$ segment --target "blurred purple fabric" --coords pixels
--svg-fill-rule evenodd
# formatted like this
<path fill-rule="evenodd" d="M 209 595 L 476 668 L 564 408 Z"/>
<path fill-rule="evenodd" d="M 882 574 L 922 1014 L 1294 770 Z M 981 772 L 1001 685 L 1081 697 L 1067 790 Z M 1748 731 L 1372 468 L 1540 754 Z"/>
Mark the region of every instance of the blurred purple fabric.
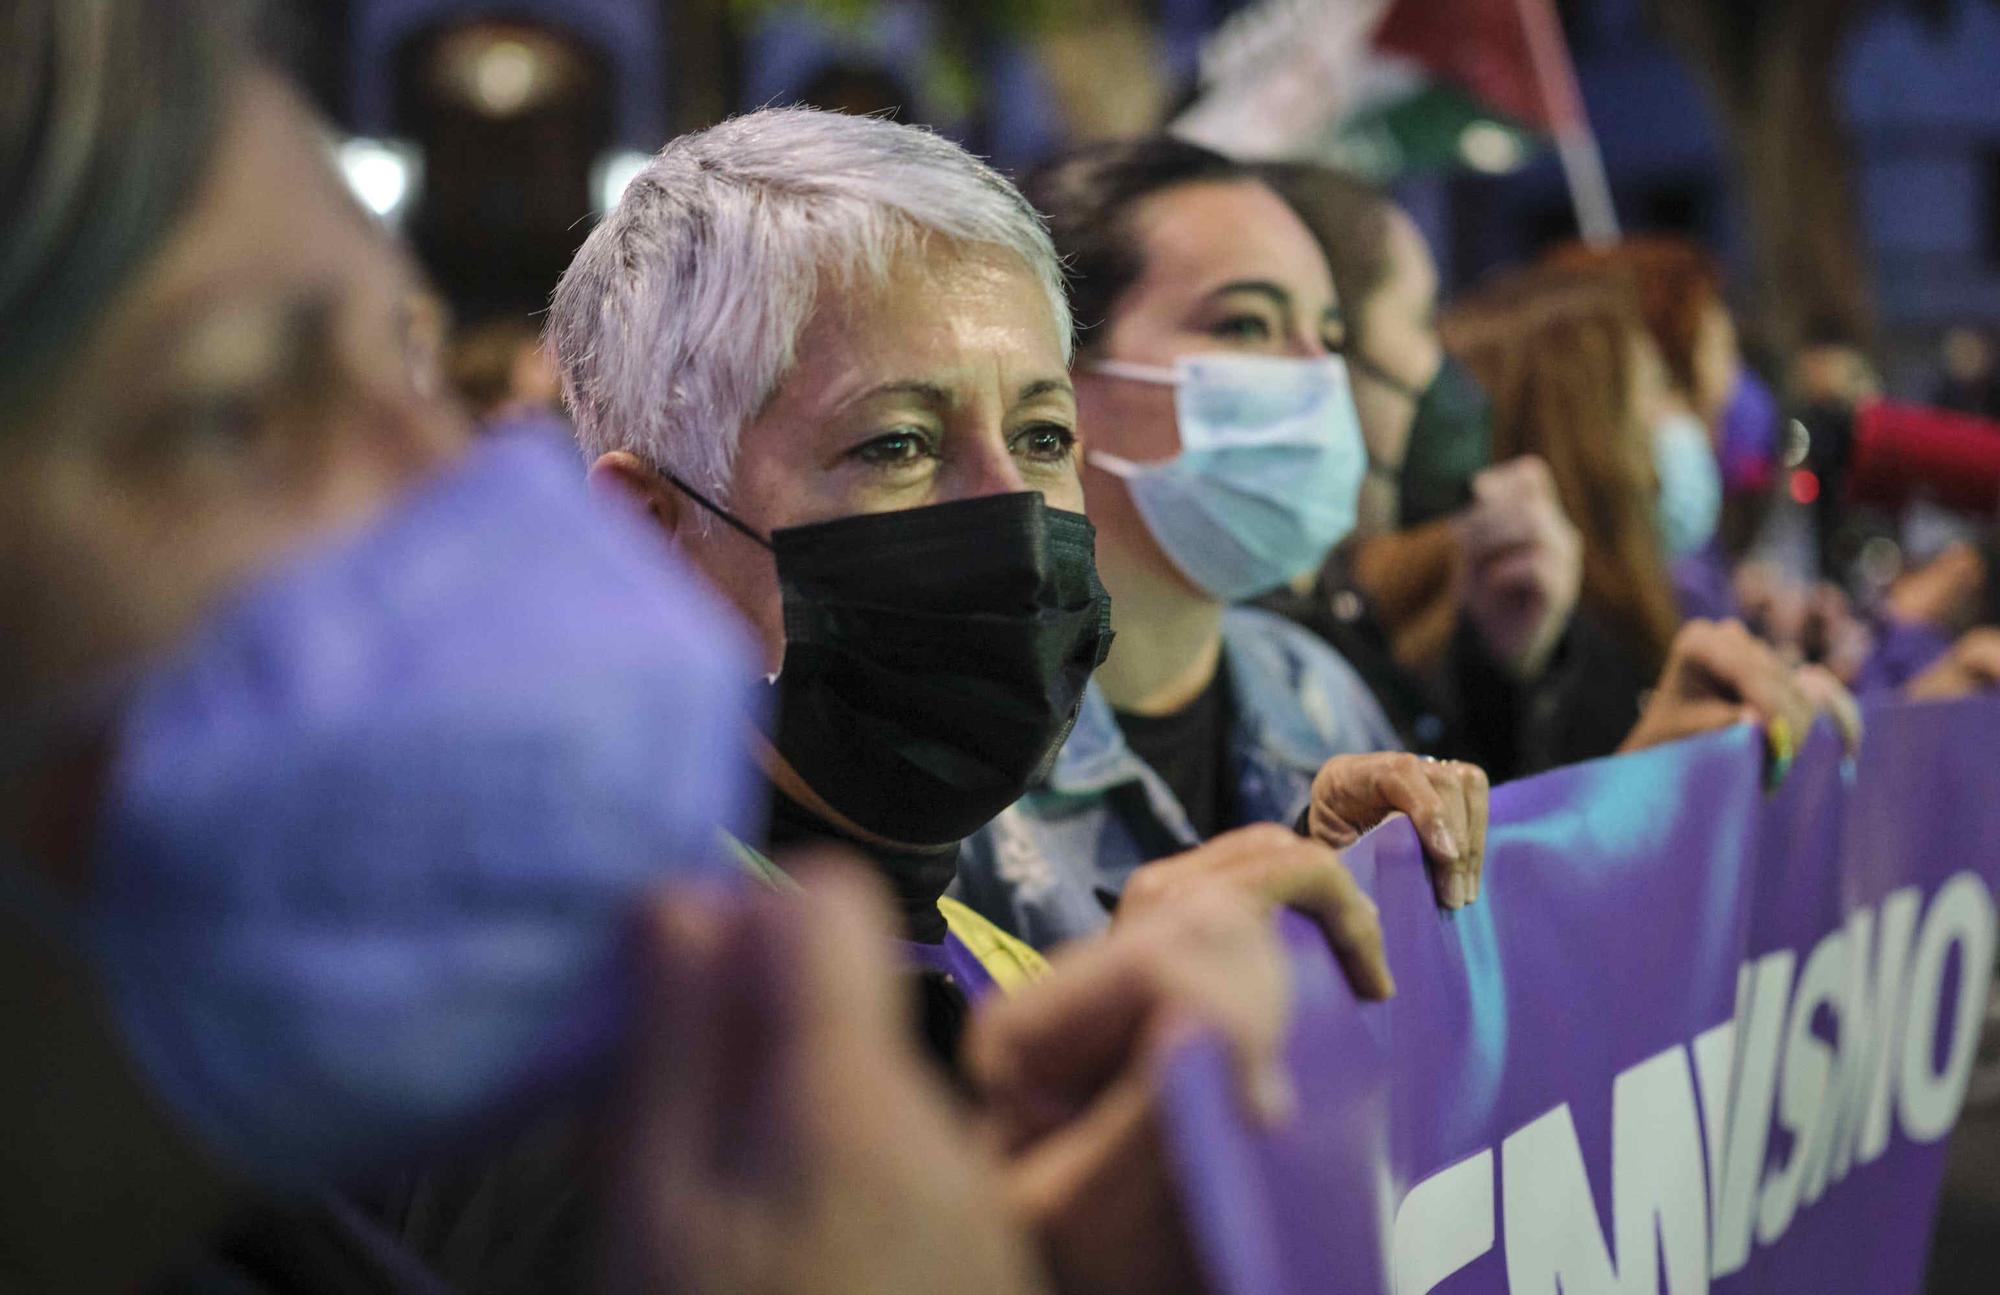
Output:
<path fill-rule="evenodd" d="M 632 984 L 621 963 L 627 925 L 642 894 L 672 878 L 734 879 L 719 831 L 750 835 L 755 785 L 744 744 L 758 698 L 746 639 L 716 598 L 637 523 L 590 498 L 572 451 L 542 440 L 489 440 L 370 529 L 293 560 L 218 611 L 194 642 L 143 684 L 118 733 L 87 926 L 118 1023 L 150 1084 L 211 1152 L 264 1184 L 336 1181 L 432 1150 L 602 1070 L 625 1022 Z"/>

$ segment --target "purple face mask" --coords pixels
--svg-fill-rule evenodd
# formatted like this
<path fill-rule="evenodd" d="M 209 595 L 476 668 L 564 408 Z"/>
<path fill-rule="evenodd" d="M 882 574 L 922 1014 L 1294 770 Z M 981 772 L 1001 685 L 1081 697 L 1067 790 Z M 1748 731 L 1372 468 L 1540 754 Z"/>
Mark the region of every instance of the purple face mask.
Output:
<path fill-rule="evenodd" d="M 215 615 L 194 643 L 143 681 L 122 713 L 82 932 L 120 1031 L 149 1084 L 212 1154 L 262 1183 L 283 1186 L 343 1180 L 437 1148 L 601 1071 L 622 1031 L 631 993 L 619 959 L 626 925 L 640 896 L 672 877 L 733 877 L 721 833 L 747 830 L 754 784 L 741 739 L 755 719 L 754 654 L 716 599 L 633 522 L 592 501 L 569 451 L 522 440 L 488 443 L 364 534 L 290 563 Z"/>

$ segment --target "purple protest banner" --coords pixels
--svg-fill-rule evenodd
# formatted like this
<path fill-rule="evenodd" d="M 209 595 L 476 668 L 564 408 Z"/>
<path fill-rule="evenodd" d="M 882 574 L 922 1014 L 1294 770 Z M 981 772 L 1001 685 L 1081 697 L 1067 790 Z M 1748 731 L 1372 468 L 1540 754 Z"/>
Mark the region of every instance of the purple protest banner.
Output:
<path fill-rule="evenodd" d="M 1876 708 L 1859 757 L 1849 762 L 1823 723 L 1775 793 L 1761 790 L 1762 740 L 1748 727 L 1496 788 L 1482 900 L 1452 915 L 1434 907 L 1413 832 L 1399 820 L 1344 855 L 1379 906 L 1398 995 L 1388 1004 L 1357 1005 L 1313 927 L 1283 918 L 1299 986 L 1289 1057 L 1301 1110 L 1284 1129 L 1257 1132 L 1242 1120 L 1224 1061 L 1212 1046 L 1191 1047 L 1168 1076 L 1171 1131 L 1186 1201 L 1216 1289 L 1238 1295 L 1325 1292 L 1461 1293 L 1834 1292 L 1905 1295 L 1919 1290 L 1949 1131 L 1963 1099 L 1995 959 L 1993 885 L 2000 877 L 2000 702 Z"/>

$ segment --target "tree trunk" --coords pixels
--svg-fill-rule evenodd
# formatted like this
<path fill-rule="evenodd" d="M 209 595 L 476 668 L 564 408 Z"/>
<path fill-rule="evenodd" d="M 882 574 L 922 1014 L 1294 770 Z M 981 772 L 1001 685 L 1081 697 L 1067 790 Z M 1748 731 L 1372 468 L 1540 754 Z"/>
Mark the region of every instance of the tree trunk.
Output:
<path fill-rule="evenodd" d="M 1662 24 L 1698 67 L 1728 133 L 1727 145 L 1742 195 L 1754 256 L 1745 331 L 1779 357 L 1790 356 L 1810 330 L 1833 328 L 1867 348 L 1874 340 L 1873 299 L 1851 177 L 1851 149 L 1837 105 L 1835 80 L 1842 48 L 1866 0 L 1766 0 L 1749 7 L 1736 0 L 1660 0 L 1654 8 Z"/>

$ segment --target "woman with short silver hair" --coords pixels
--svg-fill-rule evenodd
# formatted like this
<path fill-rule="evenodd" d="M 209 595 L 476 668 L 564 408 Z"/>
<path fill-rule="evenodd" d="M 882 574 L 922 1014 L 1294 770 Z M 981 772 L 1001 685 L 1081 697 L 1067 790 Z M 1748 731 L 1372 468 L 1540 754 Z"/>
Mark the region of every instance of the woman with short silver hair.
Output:
<path fill-rule="evenodd" d="M 944 894 L 955 873 L 959 841 L 1014 801 L 1060 745 L 1109 639 L 1109 605 L 1096 576 L 1093 531 L 1081 514 L 1080 441 L 1068 363 L 1071 323 L 1057 262 L 1039 218 L 1003 178 L 956 146 L 917 127 L 801 109 L 758 111 L 668 144 L 586 242 L 556 294 L 548 332 L 595 482 L 632 500 L 740 608 L 758 633 L 774 688 L 760 757 L 771 785 L 772 844 L 836 841 L 863 851 L 901 900 L 906 952 L 919 973 L 926 1038 L 982 1101 L 967 1118 L 990 1121 L 1022 1075 L 1078 1064 L 1078 1052 L 1055 1033 L 997 1077 L 979 1032 L 1002 1014 L 1061 999 L 1098 1030 L 1124 994 L 1077 992 L 1060 965 L 1040 989 L 1041 958 Z M 999 1120 L 1010 1199 L 1063 1289 L 1158 1291 L 1191 1288 L 1199 1279 L 1157 1138 L 1159 1096 L 1143 1041 L 1119 1062 L 1116 1086 L 1102 1089 L 1103 1067 L 1059 1101 L 1079 1117 L 1029 1131 Z M 1159 945 L 1161 982 L 1236 1001 L 1238 1013 L 1269 1021 L 1273 986 L 1236 971 L 1187 972 L 1204 940 L 1190 937 Z M 1145 938 L 1142 922 L 1069 962 L 1120 957 Z M 1337 869 L 1332 852 L 1294 838 L 1275 848 Z M 1195 903 L 1240 897 L 1219 887 Z"/>
<path fill-rule="evenodd" d="M 953 873 L 958 841 L 1013 800 L 1067 732 L 1086 681 L 1108 645 L 1108 613 L 1081 507 L 1074 398 L 1067 375 L 1070 318 L 1057 263 L 1041 220 L 1001 176 L 946 139 L 882 119 L 785 108 L 751 114 L 669 143 L 584 244 L 555 294 L 548 332 L 593 478 L 633 497 L 753 624 L 777 683 L 764 765 L 774 785 L 773 843 L 835 836 L 870 850 L 902 900 L 914 952 L 936 979 L 975 989 L 1039 965 L 962 908 L 937 903 Z M 982 962 L 946 930 L 949 918 L 976 947 L 1005 951 Z"/>

